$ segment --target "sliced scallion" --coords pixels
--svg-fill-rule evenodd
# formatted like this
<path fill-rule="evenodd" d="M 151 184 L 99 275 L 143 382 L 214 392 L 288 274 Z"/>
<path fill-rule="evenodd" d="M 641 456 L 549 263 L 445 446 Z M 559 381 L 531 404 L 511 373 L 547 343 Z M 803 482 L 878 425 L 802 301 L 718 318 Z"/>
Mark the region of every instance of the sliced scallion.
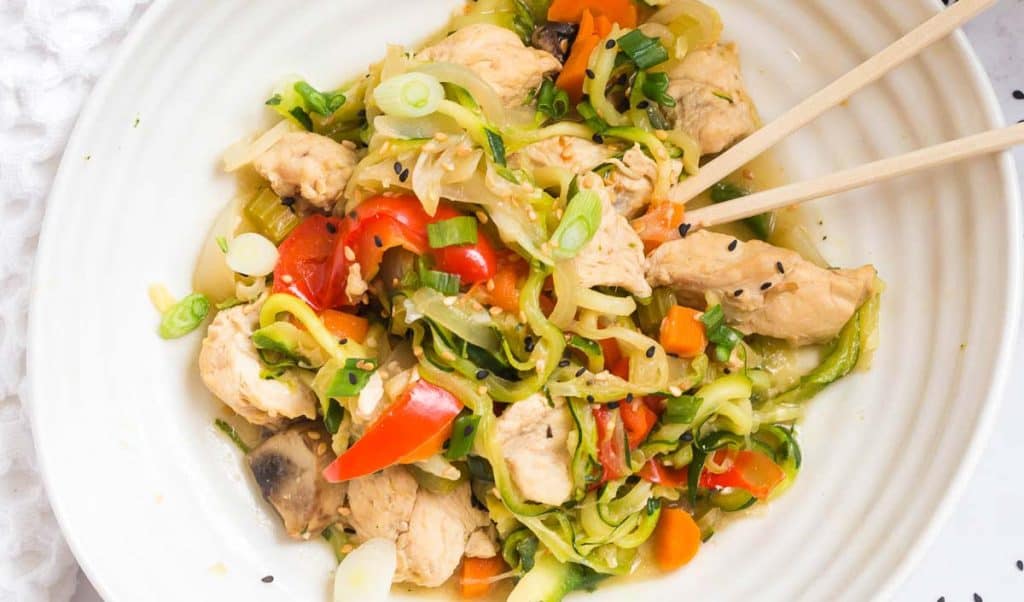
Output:
<path fill-rule="evenodd" d="M 489 128 L 484 129 L 493 160 L 498 166 L 507 166 L 506 152 L 504 142 L 500 134 Z"/>
<path fill-rule="evenodd" d="M 419 276 L 419 284 L 436 290 L 447 296 L 458 294 L 461 286 L 461 279 L 459 275 L 438 271 L 426 269 L 421 269 Z"/>
<path fill-rule="evenodd" d="M 313 131 L 313 123 L 308 113 L 302 107 L 294 107 L 288 112 L 308 131 Z"/>
<path fill-rule="evenodd" d="M 385 113 L 393 116 L 410 118 L 421 117 L 434 113 L 445 98 L 445 92 L 444 88 L 438 79 L 428 74 L 417 72 L 411 72 L 392 77 L 380 83 L 373 91 L 373 96 L 379 108 Z"/>
<path fill-rule="evenodd" d="M 163 314 L 159 329 L 160 336 L 165 339 L 179 338 L 198 328 L 209 312 L 210 302 L 205 296 L 199 293 L 192 293 L 176 303 Z"/>
<path fill-rule="evenodd" d="M 639 30 L 633 30 L 622 36 L 617 41 L 620 48 L 640 69 L 647 69 L 667 61 L 669 57 L 668 53 L 659 38 L 649 37 Z"/>
<path fill-rule="evenodd" d="M 600 117 L 588 101 L 584 101 L 577 105 L 577 111 L 584 120 L 587 126 L 599 134 L 605 132 L 610 126 Z"/>
<path fill-rule="evenodd" d="M 428 240 L 431 248 L 438 248 L 466 244 L 475 244 L 477 240 L 477 220 L 472 216 L 460 216 L 428 224 L 427 228 Z"/>
<path fill-rule="evenodd" d="M 340 398 L 356 396 L 365 386 L 376 367 L 375 361 L 370 359 L 348 359 L 344 368 L 338 370 L 324 392 L 328 398 Z"/>
<path fill-rule="evenodd" d="M 648 99 L 666 107 L 675 107 L 676 101 L 672 96 L 668 94 L 669 80 L 668 75 L 662 71 L 657 73 L 647 73 L 642 85 L 642 92 Z"/>
<path fill-rule="evenodd" d="M 549 79 L 545 79 L 537 94 L 537 108 L 539 112 L 553 119 L 561 119 L 567 113 L 569 106 L 569 98 L 566 92 L 556 87 L 554 83 Z"/>
<path fill-rule="evenodd" d="M 563 218 L 551 238 L 551 243 L 555 247 L 551 254 L 560 259 L 569 259 L 575 256 L 593 237 L 600 225 L 602 214 L 601 198 L 594 192 L 587 190 L 580 190 L 570 201 L 567 206 Z"/>
<path fill-rule="evenodd" d="M 471 449 L 476 435 L 478 425 L 481 417 L 475 413 L 458 416 L 454 422 L 449 446 L 444 456 L 450 460 L 457 460 L 466 456 Z"/>
<path fill-rule="evenodd" d="M 708 309 L 699 319 L 705 326 L 709 341 L 715 345 L 715 356 L 717 360 L 723 362 L 728 360 L 733 350 L 743 339 L 742 333 L 726 325 L 724 321 L 724 310 L 720 304 Z"/>
<path fill-rule="evenodd" d="M 346 97 L 341 92 L 321 92 L 313 87 L 305 81 L 299 81 L 294 85 L 294 89 L 302 98 L 308 110 L 326 117 L 331 115 L 345 103 Z"/>

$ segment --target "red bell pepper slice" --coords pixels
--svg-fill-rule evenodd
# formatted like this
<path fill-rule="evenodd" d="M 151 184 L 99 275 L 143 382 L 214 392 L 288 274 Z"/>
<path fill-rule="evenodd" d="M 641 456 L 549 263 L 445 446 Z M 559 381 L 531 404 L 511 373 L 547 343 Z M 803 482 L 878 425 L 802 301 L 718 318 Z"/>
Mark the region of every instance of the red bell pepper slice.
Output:
<path fill-rule="evenodd" d="M 346 238 L 348 225 L 345 219 L 312 215 L 299 224 L 279 246 L 279 259 L 274 271 L 273 293 L 286 292 L 298 297 L 318 311 L 338 306 L 345 302 L 344 285 L 347 274 L 347 263 L 339 250 L 339 242 Z"/>
<path fill-rule="evenodd" d="M 603 469 L 601 483 L 621 478 L 629 474 L 627 459 L 628 452 L 625 441 L 624 426 L 619 411 L 615 409 L 610 409 L 603 405 L 593 407 L 593 412 L 597 427 L 598 459 Z"/>
<path fill-rule="evenodd" d="M 640 400 L 635 399 L 628 403 L 623 401 L 620 405 L 620 413 L 627 435 L 630 449 L 636 449 L 647 437 L 657 422 L 658 416 Z"/>
<path fill-rule="evenodd" d="M 768 497 L 773 489 L 786 478 L 782 469 L 766 455 L 760 452 L 752 450 L 745 450 L 734 453 L 732 464 L 724 473 L 713 473 L 705 469 L 702 473 L 700 479 L 700 486 L 708 489 L 732 487 L 745 490 L 755 497 L 762 500 Z"/>
<path fill-rule="evenodd" d="M 454 420 L 463 407 L 462 403 L 447 390 L 419 379 L 370 426 L 362 437 L 323 471 L 324 478 L 329 482 L 340 482 L 364 476 L 398 463 L 418 460 L 428 442 L 436 442 L 441 433 L 450 432 Z"/>
<path fill-rule="evenodd" d="M 644 479 L 652 483 L 661 485 L 672 488 L 678 488 L 685 487 L 688 482 L 687 469 L 677 469 L 662 465 L 654 460 L 650 460 L 639 470 L 639 475 Z"/>

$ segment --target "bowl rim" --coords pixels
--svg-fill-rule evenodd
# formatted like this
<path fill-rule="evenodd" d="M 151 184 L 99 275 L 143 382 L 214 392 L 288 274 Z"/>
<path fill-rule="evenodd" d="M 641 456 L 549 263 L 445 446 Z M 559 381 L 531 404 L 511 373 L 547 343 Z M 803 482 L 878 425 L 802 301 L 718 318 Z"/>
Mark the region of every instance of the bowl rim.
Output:
<path fill-rule="evenodd" d="M 1021 207 L 1021 189 L 1014 159 L 1009 150 L 996 155 L 1002 190 L 1000 195 L 1006 199 L 1007 227 L 1009 235 L 1005 293 L 1006 312 L 1000 318 L 1004 326 L 996 356 L 1000 359 L 995 367 L 976 423 L 948 488 L 923 529 L 916 534 L 900 561 L 889 572 L 873 599 L 891 599 L 930 547 L 959 502 L 991 435 L 1004 397 L 1012 363 L 1022 309 L 1022 250 L 1021 231 L 1024 226 L 1024 212 Z M 48 253 L 56 236 L 51 209 L 55 200 L 64 196 L 72 170 L 69 157 L 80 156 L 84 149 L 83 131 L 102 108 L 101 100 L 116 81 L 116 75 L 131 59 L 137 47 L 144 42 L 147 33 L 178 0 L 154 0 L 126 34 L 105 71 L 89 93 L 69 137 L 49 193 L 36 251 L 37 258 Z M 63 504 L 48 494 L 56 488 L 49 467 L 52 462 L 39 436 L 45 429 L 34 395 L 36 384 L 44 377 L 41 358 L 37 357 L 35 341 L 40 333 L 42 316 L 38 309 L 42 276 L 40 262 L 36 261 L 32 271 L 27 328 L 26 385 L 23 389 L 40 476 L 47 493 L 47 498 L 62 533 L 80 568 L 103 599 L 115 600 L 85 551 L 87 544 L 76 536 L 73 528 L 66 518 Z M 970 79 L 966 81 L 981 97 L 980 109 L 988 126 L 993 128 L 1005 125 L 1005 118 L 990 79 L 966 35 L 959 28 L 949 38 L 956 52 L 966 59 Z M 926 10 L 937 13 L 944 8 L 936 2 L 922 0 Z"/>

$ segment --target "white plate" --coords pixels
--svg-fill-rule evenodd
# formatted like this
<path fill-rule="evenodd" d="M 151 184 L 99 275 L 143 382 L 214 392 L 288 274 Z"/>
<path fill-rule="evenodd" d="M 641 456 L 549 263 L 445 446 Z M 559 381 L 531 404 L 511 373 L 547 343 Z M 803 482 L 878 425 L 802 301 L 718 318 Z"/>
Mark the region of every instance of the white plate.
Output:
<path fill-rule="evenodd" d="M 382 55 L 387 42 L 414 42 L 441 26 L 455 1 L 261 0 L 167 0 L 150 8 L 87 103 L 66 152 L 52 195 L 40 246 L 32 307 L 29 359 L 33 423 L 41 463 L 57 517 L 89 578 L 107 600 L 324 600 L 333 561 L 325 545 L 290 542 L 256 491 L 231 444 L 210 425 L 219 410 L 194 373 L 199 334 L 172 343 L 155 335 L 157 317 L 145 294 L 148 284 L 165 281 L 177 294 L 185 294 L 200 243 L 218 209 L 233 195 L 234 181 L 216 169 L 222 149 L 266 119 L 262 102 L 280 76 L 299 73 L 324 86 L 340 82 Z M 850 377 L 815 400 L 802 430 L 805 466 L 795 488 L 758 514 L 719 533 L 688 568 L 665 578 L 599 590 L 594 599 L 824 600 L 861 600 L 891 592 L 952 506 L 993 419 L 1017 320 L 1020 267 L 1017 189 L 1007 156 L 983 159 L 818 202 L 825 255 L 839 266 L 873 262 L 889 284 L 882 308 L 882 345 L 871 372 Z M 942 43 L 780 145 L 778 156 L 793 180 L 987 129 L 1000 119 L 990 89 L 961 35 Z M 729 38 L 740 40 L 748 83 L 766 120 L 777 115 L 939 10 L 933 0 L 762 3 L 720 0 Z"/>

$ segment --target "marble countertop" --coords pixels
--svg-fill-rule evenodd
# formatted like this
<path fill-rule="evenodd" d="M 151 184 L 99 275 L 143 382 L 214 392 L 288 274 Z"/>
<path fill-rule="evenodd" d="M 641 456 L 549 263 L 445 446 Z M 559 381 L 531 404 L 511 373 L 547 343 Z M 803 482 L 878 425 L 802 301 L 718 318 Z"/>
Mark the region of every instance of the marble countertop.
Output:
<path fill-rule="evenodd" d="M 949 520 L 897 594 L 896 600 L 966 602 L 1024 600 L 1024 569 L 1018 568 L 1024 557 L 1024 471 L 1020 468 L 1024 458 L 1024 439 L 1016 429 L 1024 420 L 1024 337 L 1019 337 L 1016 348 L 1016 370 L 1012 371 L 997 426 L 964 495 Z M 997 6 L 967 26 L 967 34 L 991 79 L 1008 123 L 1024 120 L 1024 94 L 1014 92 L 1024 90 L 1024 0 L 1000 0 Z M 82 575 L 73 602 L 96 602 L 101 600 Z M 1018 170 L 1024 182 L 1024 148 L 1014 152 Z M 908 500 L 907 503 L 928 503 L 921 500 Z"/>

